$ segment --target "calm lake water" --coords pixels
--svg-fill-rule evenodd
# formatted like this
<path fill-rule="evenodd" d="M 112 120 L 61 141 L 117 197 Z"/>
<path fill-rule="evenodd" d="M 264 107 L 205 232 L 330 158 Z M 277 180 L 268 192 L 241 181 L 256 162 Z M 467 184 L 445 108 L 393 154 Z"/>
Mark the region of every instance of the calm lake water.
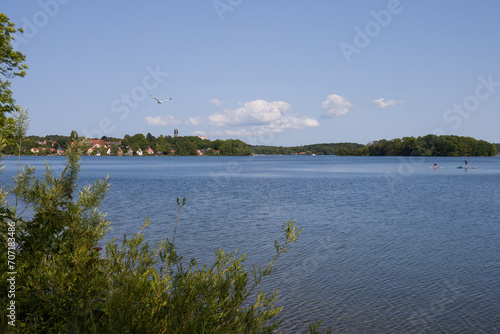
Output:
<path fill-rule="evenodd" d="M 101 209 L 107 213 L 113 227 L 102 244 L 114 237 L 120 239 L 140 230 L 146 216 L 152 222 L 144 234 L 152 241 L 172 237 L 177 209 L 176 198 L 186 197 L 187 205 L 182 209 L 175 244 L 186 261 L 193 257 L 203 264 L 212 262 L 217 248 L 247 254 L 246 265 L 267 264 L 274 254 L 273 240 L 282 240 L 281 225 L 291 217 L 304 231 L 290 252 L 278 260 L 276 273 L 264 284 L 264 289 L 279 288 L 280 304 L 285 306 L 281 315 L 286 318 L 282 330 L 286 332 L 305 332 L 310 321 L 322 319 L 324 325 L 333 327 L 337 333 L 500 333 L 500 157 L 469 158 L 469 169 L 456 169 L 465 162 L 463 158 L 338 157 L 331 156 L 257 156 L 253 157 L 83 157 L 80 186 L 109 175 L 111 187 Z M 24 157 L 21 162 L 43 167 L 45 159 L 59 172 L 66 160 L 61 157 Z M 3 159 L 6 168 L 0 176 L 1 185 L 9 183 L 17 168 L 17 157 Z M 436 162 L 438 169 L 430 168 Z"/>

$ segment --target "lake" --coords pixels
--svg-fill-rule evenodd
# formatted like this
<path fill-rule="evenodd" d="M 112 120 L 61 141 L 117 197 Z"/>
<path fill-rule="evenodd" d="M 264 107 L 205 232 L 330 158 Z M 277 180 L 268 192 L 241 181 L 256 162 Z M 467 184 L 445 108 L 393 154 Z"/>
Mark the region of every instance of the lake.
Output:
<path fill-rule="evenodd" d="M 202 265 L 212 262 L 217 248 L 247 254 L 246 265 L 267 264 L 274 255 L 274 240 L 282 241 L 281 225 L 292 217 L 300 228 L 305 228 L 297 243 L 277 263 L 277 270 L 264 284 L 264 289 L 279 288 L 280 304 L 285 306 L 281 315 L 286 318 L 282 328 L 283 332 L 304 332 L 311 321 L 322 319 L 325 326 L 332 326 L 337 333 L 435 333 L 500 333 L 500 157 L 468 157 L 469 169 L 458 169 L 465 158 L 447 157 L 375 157 L 285 156 L 222 157 L 83 157 L 79 185 L 83 186 L 109 174 L 111 188 L 100 209 L 107 212 L 113 228 L 102 242 L 103 245 L 113 237 L 120 239 L 140 230 L 145 218 L 149 217 L 151 224 L 144 232 L 148 240 L 156 241 L 162 238 L 172 238 L 177 210 L 176 198 L 186 198 L 186 205 L 181 211 L 175 244 L 186 262 L 194 256 Z M 45 159 L 56 171 L 61 171 L 65 157 L 23 157 L 22 162 L 37 166 L 41 175 Z M 2 184 L 9 183 L 17 168 L 17 158 L 10 157 L 3 160 L 6 167 L 0 178 Z"/>

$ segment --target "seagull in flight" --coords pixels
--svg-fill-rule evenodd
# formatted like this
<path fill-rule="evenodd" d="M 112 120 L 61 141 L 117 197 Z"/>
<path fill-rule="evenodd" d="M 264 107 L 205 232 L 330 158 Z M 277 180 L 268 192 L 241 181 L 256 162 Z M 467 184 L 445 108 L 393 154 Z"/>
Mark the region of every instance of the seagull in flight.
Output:
<path fill-rule="evenodd" d="M 172 100 L 172 98 L 169 98 L 164 100 L 160 100 L 157 98 L 151 95 L 150 96 L 152 97 L 156 100 L 158 104 L 162 104 L 160 103 L 167 101 Z"/>

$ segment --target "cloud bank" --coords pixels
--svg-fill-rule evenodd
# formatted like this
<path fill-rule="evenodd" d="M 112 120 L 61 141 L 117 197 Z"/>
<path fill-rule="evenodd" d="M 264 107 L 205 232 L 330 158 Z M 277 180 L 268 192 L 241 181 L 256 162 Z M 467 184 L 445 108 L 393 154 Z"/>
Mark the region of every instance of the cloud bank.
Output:
<path fill-rule="evenodd" d="M 253 101 L 244 103 L 242 107 L 232 110 L 226 110 L 220 113 L 211 114 L 208 119 L 209 124 L 218 127 L 246 127 L 250 126 L 252 128 L 235 129 L 224 130 L 223 134 L 234 136 L 259 136 L 266 132 L 281 133 L 288 129 L 299 129 L 319 126 L 319 122 L 312 118 L 305 117 L 292 113 L 290 104 L 283 101 L 275 101 L 255 100 Z"/>

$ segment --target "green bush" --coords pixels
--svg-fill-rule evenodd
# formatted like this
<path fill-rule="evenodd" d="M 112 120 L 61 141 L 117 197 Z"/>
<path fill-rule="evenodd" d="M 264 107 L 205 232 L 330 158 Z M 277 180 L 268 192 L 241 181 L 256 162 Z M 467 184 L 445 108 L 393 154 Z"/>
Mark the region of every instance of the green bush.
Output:
<path fill-rule="evenodd" d="M 107 180 L 99 180 L 77 192 L 77 180 L 80 169 L 79 159 L 85 144 L 83 139 L 67 150 L 67 164 L 58 178 L 47 165 L 43 180 L 35 179 L 34 168 L 27 166 L 16 176 L 14 186 L 9 191 L 16 199 L 16 206 L 9 206 L 5 200 L 6 191 L 2 191 L 0 210 L 1 230 L 0 239 L 3 249 L 8 249 L 10 238 L 15 237 L 15 298 L 2 294 L 2 305 L 7 305 L 15 299 L 15 327 L 9 325 L 9 312 L 4 306 L 1 327 L 17 333 L 271 333 L 281 322 L 277 317 L 282 307 L 276 307 L 277 292 L 266 294 L 257 289 L 263 278 L 272 273 L 276 259 L 289 249 L 290 243 L 295 242 L 302 230 L 296 230 L 294 221 L 290 220 L 284 224 L 285 240 L 282 245 L 275 242 L 276 254 L 268 266 L 247 271 L 243 265 L 245 256 L 218 250 L 214 265 L 200 267 L 195 260 L 183 265 L 182 257 L 177 254 L 174 239 L 159 242 L 153 247 L 144 238 L 142 230 L 118 244 L 114 239 L 106 246 L 105 253 L 99 244 L 110 224 L 98 209 L 109 186 Z M 1 290 L 9 290 L 9 273 L 7 253 L 1 251 Z M 31 219 L 22 219 L 24 210 L 30 210 L 34 213 Z M 318 325 L 311 325 L 311 332 L 317 332 Z M 8 228 L 15 223 L 15 235 Z M 179 212 L 185 203 L 178 200 Z M 150 223 L 146 220 L 143 229 Z"/>

